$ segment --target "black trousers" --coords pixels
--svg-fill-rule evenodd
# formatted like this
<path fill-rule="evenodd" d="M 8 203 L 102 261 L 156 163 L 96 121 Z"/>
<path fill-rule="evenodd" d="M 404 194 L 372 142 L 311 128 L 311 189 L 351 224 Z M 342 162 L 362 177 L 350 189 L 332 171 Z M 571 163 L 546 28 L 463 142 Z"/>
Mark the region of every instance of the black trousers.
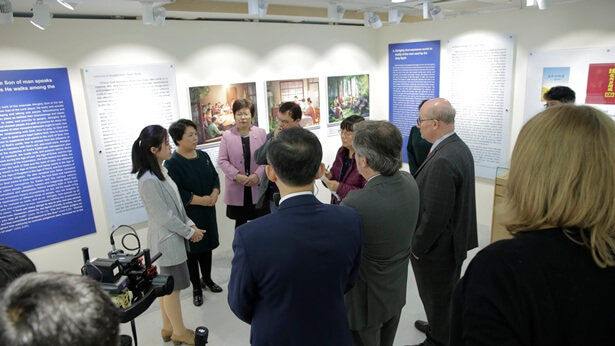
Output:
<path fill-rule="evenodd" d="M 212 256 L 212 251 L 202 253 L 194 254 L 188 254 L 188 257 L 187 261 L 190 279 L 194 290 L 201 290 L 200 278 L 199 271 L 199 265 L 200 267 L 201 274 L 206 284 L 210 285 L 214 284 L 211 278 Z"/>
<path fill-rule="evenodd" d="M 359 330 L 351 330 L 353 341 L 353 346 L 392 346 L 394 342 L 395 337 L 401 315 L 401 310 L 400 313 L 386 321 L 380 324 L 372 326 Z"/>
<path fill-rule="evenodd" d="M 436 259 L 422 258 L 418 260 L 411 256 L 411 262 L 416 281 L 419 294 L 424 307 L 429 325 L 429 328 L 425 345 L 448 345 L 450 329 L 450 313 L 452 296 L 455 284 L 459 281 L 462 263 L 456 263 L 452 255 L 446 258 Z"/>

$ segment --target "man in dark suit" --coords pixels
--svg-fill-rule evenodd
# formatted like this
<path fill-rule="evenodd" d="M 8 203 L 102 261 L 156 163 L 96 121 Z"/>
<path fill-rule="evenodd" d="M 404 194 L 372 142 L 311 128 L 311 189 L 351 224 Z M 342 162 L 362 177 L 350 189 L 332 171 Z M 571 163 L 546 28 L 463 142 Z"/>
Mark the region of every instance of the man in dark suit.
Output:
<path fill-rule="evenodd" d="M 366 121 L 354 125 L 353 147 L 357 150 L 355 156 L 358 171 L 368 181 L 363 189 L 351 191 L 341 203 L 356 209 L 360 216 L 364 231 L 363 253 L 358 283 L 345 297 L 349 321 L 353 336 L 354 346 L 392 346 L 394 340 L 402 309 L 405 305 L 409 261 L 411 254 L 410 243 L 417 221 L 419 202 L 419 193 L 417 185 L 411 174 L 399 170 L 402 165 L 402 136 L 398 129 L 391 123 L 384 121 Z"/>
<path fill-rule="evenodd" d="M 407 147 L 407 154 L 410 173 L 414 175 L 415 173 L 425 160 L 431 148 L 432 144 L 421 137 L 420 130 L 418 125 L 412 127 L 408 138 Z M 422 101 L 419 105 L 418 110 L 419 112 L 424 103 L 428 101 L 427 99 Z M 418 124 L 418 117 L 417 122 Z"/>
<path fill-rule="evenodd" d="M 256 165 L 268 165 L 267 153 L 272 142 L 277 139 L 277 137 L 281 131 L 292 128 L 299 127 L 302 115 L 301 107 L 294 102 L 286 102 L 281 104 L 277 118 L 277 125 L 275 130 L 267 135 L 266 142 L 254 152 Z M 277 186 L 269 180 L 266 174 L 259 178 L 261 182 L 259 186 L 256 208 L 262 208 L 266 203 L 270 203 L 270 212 L 274 212 L 278 209 L 274 202 L 274 195 L 279 195 L 279 191 Z"/>
<path fill-rule="evenodd" d="M 270 180 L 278 185 L 282 197 L 278 211 L 245 224 L 236 229 L 233 245 L 234 254 L 229 285 L 229 304 L 234 314 L 251 326 L 251 345 L 285 346 L 296 345 L 352 345 L 352 340 L 344 305 L 344 294 L 354 286 L 359 268 L 362 242 L 360 218 L 356 212 L 349 207 L 323 204 L 313 195 L 314 180 L 321 177 L 325 169 L 322 161 L 322 148 L 316 136 L 309 131 L 299 128 L 283 130 L 270 145 L 267 155 L 268 165 L 265 171 Z"/>
<path fill-rule="evenodd" d="M 477 232 L 474 163 L 470 149 L 455 133 L 455 110 L 447 100 L 440 98 L 427 101 L 420 109 L 418 122 L 422 137 L 433 144 L 429 155 L 423 164 L 414 175 L 420 191 L 420 204 L 418 224 L 412 240 L 412 257 L 411 261 L 420 297 L 424 306 L 428 322 L 416 321 L 415 326 L 427 335 L 424 345 L 444 345 L 448 343 L 450 327 L 449 322 L 449 313 L 453 288 L 460 276 L 462 263 L 467 256 L 467 251 L 477 246 Z"/>

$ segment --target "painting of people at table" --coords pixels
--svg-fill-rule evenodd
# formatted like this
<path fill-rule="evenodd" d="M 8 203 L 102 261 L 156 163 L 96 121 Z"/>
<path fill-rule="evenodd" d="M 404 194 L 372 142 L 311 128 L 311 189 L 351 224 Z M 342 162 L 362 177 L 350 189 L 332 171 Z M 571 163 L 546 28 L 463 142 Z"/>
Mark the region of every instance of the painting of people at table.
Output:
<path fill-rule="evenodd" d="M 224 131 L 228 130 L 235 126 L 235 118 L 232 112 L 232 106 L 236 99 L 246 99 L 254 103 L 256 109 L 256 82 L 246 83 L 190 87 L 189 89 L 191 104 L 192 120 L 197 125 L 198 145 L 219 142 Z M 258 117 L 256 116 L 252 117 L 253 125 L 258 125 Z"/>
<path fill-rule="evenodd" d="M 355 115 L 359 115 L 365 118 L 369 117 L 369 74 L 356 75 L 328 77 L 328 89 L 329 123 L 337 123 L 350 116 Z"/>
<path fill-rule="evenodd" d="M 267 105 L 269 124 L 269 130 L 274 131 L 277 126 L 279 111 L 279 106 L 285 102 L 295 102 L 302 108 L 302 117 L 300 123 L 301 127 L 320 126 L 320 109 L 319 78 L 304 78 L 302 79 L 266 81 L 267 95 Z"/>

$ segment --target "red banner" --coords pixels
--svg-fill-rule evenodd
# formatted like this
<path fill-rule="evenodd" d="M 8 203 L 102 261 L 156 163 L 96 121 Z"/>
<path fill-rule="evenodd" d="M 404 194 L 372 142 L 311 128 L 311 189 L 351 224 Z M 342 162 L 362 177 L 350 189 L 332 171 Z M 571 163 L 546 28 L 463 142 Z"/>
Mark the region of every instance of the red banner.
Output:
<path fill-rule="evenodd" d="M 615 104 L 615 64 L 611 63 L 605 64 L 590 64 L 589 69 L 586 98 L 585 103 L 590 104 Z"/>

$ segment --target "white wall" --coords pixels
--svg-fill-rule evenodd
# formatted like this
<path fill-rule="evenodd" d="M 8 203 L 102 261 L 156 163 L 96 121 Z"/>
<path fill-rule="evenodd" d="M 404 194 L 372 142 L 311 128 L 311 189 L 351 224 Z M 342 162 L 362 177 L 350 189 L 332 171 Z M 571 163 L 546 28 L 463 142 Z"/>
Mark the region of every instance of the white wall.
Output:
<path fill-rule="evenodd" d="M 66 271 L 77 273 L 82 265 L 81 247 L 88 246 L 92 257 L 104 257 L 110 249 L 108 234 L 110 230 L 107 222 L 94 155 L 93 145 L 80 69 L 87 66 L 140 64 L 170 62 L 175 64 L 181 118 L 190 118 L 190 107 L 188 90 L 189 86 L 215 85 L 246 82 L 257 82 L 259 114 L 265 115 L 265 80 L 274 80 L 313 77 L 321 77 L 321 93 L 325 93 L 326 76 L 362 73 L 377 70 L 376 33 L 370 29 L 343 26 L 209 22 L 168 21 L 163 28 L 145 26 L 139 21 L 83 20 L 54 19 L 51 27 L 44 31 L 34 28 L 27 19 L 16 18 L 15 23 L 0 27 L 0 70 L 68 67 L 78 128 L 97 233 L 27 252 L 40 271 Z M 221 245 L 218 251 L 230 250 L 235 222 L 227 219 L 221 197 L 216 205 Z M 340 144 L 338 138 L 323 138 L 324 162 L 331 163 Z M 145 223 L 137 225 L 143 244 L 146 240 Z M 327 202 L 329 198 L 324 188 L 320 188 L 319 198 Z M 131 142 L 139 135 L 135 132 L 134 137 L 124 139 Z"/>
<path fill-rule="evenodd" d="M 443 21 L 428 21 L 409 25 L 387 26 L 378 31 L 378 50 L 379 69 L 372 79 L 372 113 L 374 117 L 384 118 L 388 117 L 388 103 L 389 95 L 387 87 L 373 88 L 374 85 L 388 86 L 388 45 L 392 43 L 437 40 L 441 40 L 442 56 L 446 53 L 447 40 L 463 36 L 478 35 L 511 34 L 515 35 L 515 52 L 514 61 L 510 152 L 514 147 L 514 143 L 523 124 L 528 53 L 534 50 L 549 50 L 615 46 L 615 25 L 612 17 L 615 12 L 615 0 L 588 0 L 582 3 L 549 6 L 548 10 L 540 11 L 536 7 L 519 10 L 476 16 L 469 16 L 447 19 Z M 491 228 L 494 180 L 478 178 L 476 186 L 477 206 L 479 229 Z"/>
<path fill-rule="evenodd" d="M 554 6 L 545 11 L 530 9 L 486 15 L 454 18 L 439 22 L 428 22 L 386 27 L 376 31 L 367 28 L 321 25 L 170 21 L 163 28 L 144 26 L 138 21 L 82 20 L 54 19 L 52 26 L 43 32 L 30 25 L 27 19 L 17 18 L 13 24 L 0 26 L 0 70 L 64 67 L 68 68 L 89 189 L 97 230 L 96 234 L 78 238 L 27 252 L 39 269 L 77 272 L 82 264 L 80 247 L 89 246 L 92 256 L 105 256 L 109 248 L 108 229 L 99 182 L 80 69 L 85 66 L 137 64 L 168 62 L 175 63 L 181 117 L 188 118 L 190 114 L 188 87 L 257 81 L 258 114 L 265 116 L 265 81 L 320 76 L 320 95 L 326 95 L 326 76 L 369 73 L 371 85 L 371 119 L 388 119 L 388 43 L 441 39 L 444 49 L 446 40 L 463 35 L 514 33 L 516 41 L 514 76 L 511 145 L 522 125 L 528 51 L 538 49 L 562 49 L 615 46 L 615 31 L 612 16 L 615 11 L 615 0 L 591 0 L 583 3 Z M 493 180 L 477 179 L 478 222 L 482 229 L 490 229 L 493 197 Z M 220 197 L 217 207 L 221 246 L 219 252 L 230 248 L 233 232 L 233 222 L 225 218 L 225 208 Z M 324 163 L 331 163 L 340 144 L 338 136 L 327 138 L 323 129 Z M 145 242 L 145 222 L 137 225 L 143 242 Z M 328 201 L 328 193 L 321 186 L 319 199 Z"/>

